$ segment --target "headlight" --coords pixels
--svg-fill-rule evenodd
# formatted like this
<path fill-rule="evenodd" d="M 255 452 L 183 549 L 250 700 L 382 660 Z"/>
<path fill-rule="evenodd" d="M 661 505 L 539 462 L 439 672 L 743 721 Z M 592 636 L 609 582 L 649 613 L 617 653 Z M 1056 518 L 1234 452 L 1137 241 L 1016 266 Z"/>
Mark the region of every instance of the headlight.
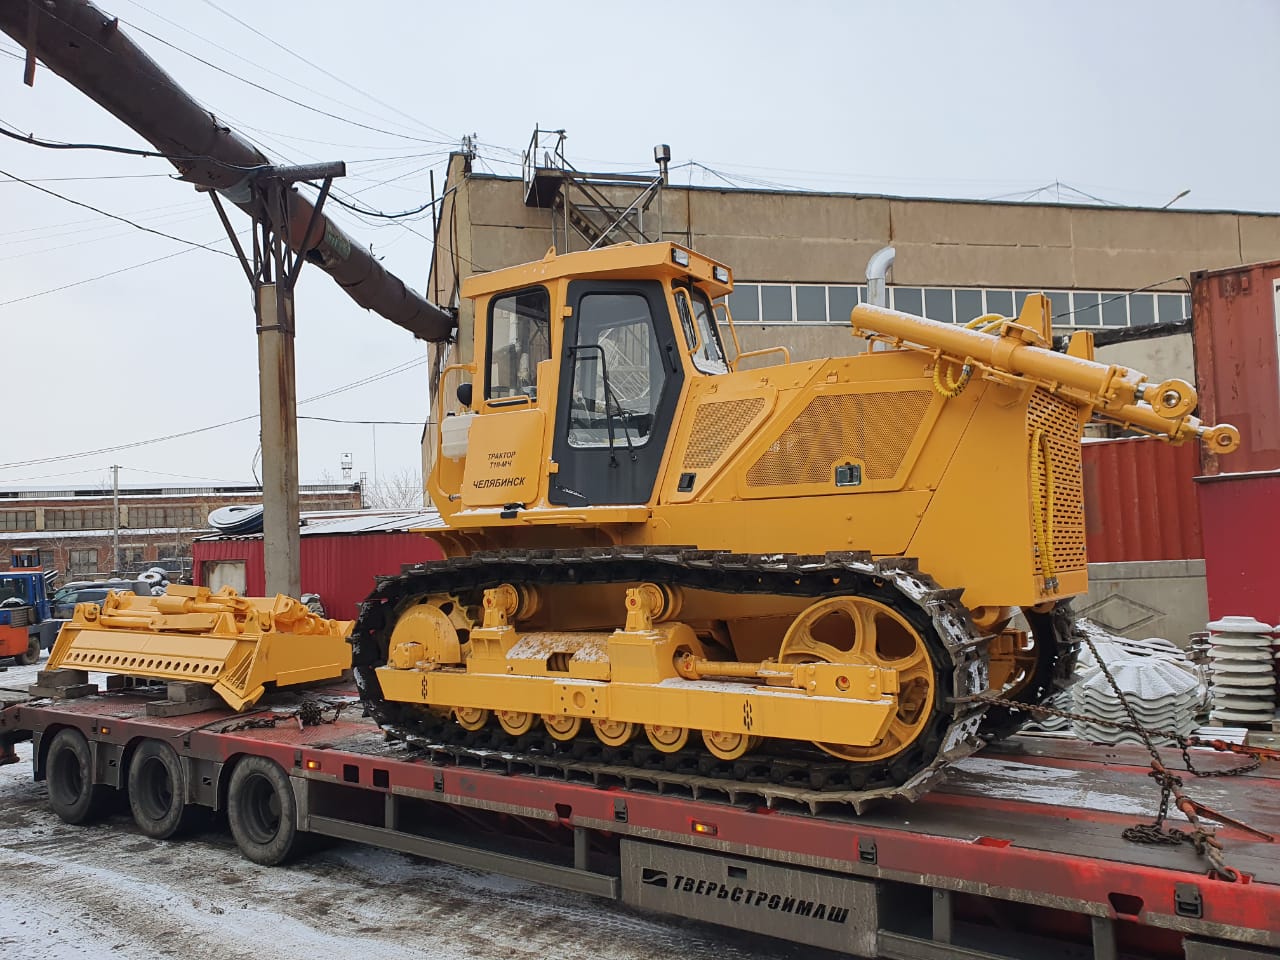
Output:
<path fill-rule="evenodd" d="M 672 259 L 675 264 L 684 267 L 688 267 L 690 262 L 689 252 L 678 247 L 672 247 Z"/>
<path fill-rule="evenodd" d="M 713 276 L 714 280 L 720 283 L 727 284 L 729 281 L 729 270 L 723 266 L 717 265 L 713 267 Z"/>

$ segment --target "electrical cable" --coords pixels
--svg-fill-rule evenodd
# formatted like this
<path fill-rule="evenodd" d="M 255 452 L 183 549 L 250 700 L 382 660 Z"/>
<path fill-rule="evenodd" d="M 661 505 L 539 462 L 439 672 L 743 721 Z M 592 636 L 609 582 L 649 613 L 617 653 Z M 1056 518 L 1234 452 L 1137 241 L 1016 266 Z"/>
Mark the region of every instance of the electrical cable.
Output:
<path fill-rule="evenodd" d="M 121 451 L 187 437 L 259 419 L 258 413 L 188 430 L 149 439 L 103 447 L 77 453 L 5 463 L 0 463 L 0 471 L 28 466 L 61 462 Z M 412 369 L 426 363 L 428 358 L 422 357 L 396 365 L 390 368 L 299 401 L 298 404 L 308 403 L 331 397 Z"/>
<path fill-rule="evenodd" d="M 0 174 L 13 180 L 24 184 L 38 191 L 98 214 L 127 224 L 141 231 L 235 259 L 233 254 L 140 224 L 125 217 L 111 213 L 83 202 L 76 200 L 0 169 Z"/>
<path fill-rule="evenodd" d="M 131 28 L 172 49 L 232 79 L 305 110 L 357 127 L 374 132 L 411 141 L 441 145 L 449 145 L 449 141 L 436 140 L 413 136 L 363 123 L 303 102 L 248 79 L 232 71 L 219 66 L 135 24 L 130 24 Z"/>
<path fill-rule="evenodd" d="M 13 139 L 26 144 L 54 150 L 90 150 L 150 158 L 160 158 L 175 162 L 210 162 L 232 170 L 247 172 L 263 169 L 263 165 L 245 166 L 231 164 L 210 156 L 170 154 L 158 151 L 95 143 L 77 143 L 45 140 L 4 129 L 4 125 L 10 127 L 15 131 L 19 128 L 0 118 L 0 135 Z"/>
<path fill-rule="evenodd" d="M 275 71 L 257 62 L 190 29 L 185 26 L 158 13 L 137 0 L 129 0 L 133 5 L 159 20 L 255 68 L 272 77 L 286 82 L 300 89 L 338 105 L 354 111 L 360 111 L 379 121 L 396 123 L 356 105 L 337 99 L 331 95 L 307 86 L 294 78 Z M 140 32 L 147 33 L 144 29 L 132 22 L 121 18 L 121 22 Z M 329 146 L 354 146 L 328 143 Z M 348 84 L 343 84 L 351 89 L 356 89 Z M 323 141 L 314 141 L 318 143 L 326 143 Z"/>
<path fill-rule="evenodd" d="M 207 5 L 240 25 L 262 39 L 329 78 L 358 93 L 370 100 L 398 114 L 424 129 L 446 138 L 451 144 L 460 142 L 460 137 L 454 137 L 445 131 L 427 124 L 420 119 L 378 98 L 329 71 L 269 36 L 210 0 L 203 0 Z"/>
<path fill-rule="evenodd" d="M 397 425 L 419 427 L 424 426 L 422 421 L 382 420 L 370 420 L 335 418 L 309 415 L 298 415 L 297 419 L 301 420 L 318 421 L 339 424 L 370 425 Z"/>
<path fill-rule="evenodd" d="M 193 252 L 194 247 L 189 247 L 169 254 L 154 258 L 90 277 L 60 285 L 56 287 L 0 302 L 0 308 L 21 303 L 100 280 L 105 279 L 189 253 Z"/>

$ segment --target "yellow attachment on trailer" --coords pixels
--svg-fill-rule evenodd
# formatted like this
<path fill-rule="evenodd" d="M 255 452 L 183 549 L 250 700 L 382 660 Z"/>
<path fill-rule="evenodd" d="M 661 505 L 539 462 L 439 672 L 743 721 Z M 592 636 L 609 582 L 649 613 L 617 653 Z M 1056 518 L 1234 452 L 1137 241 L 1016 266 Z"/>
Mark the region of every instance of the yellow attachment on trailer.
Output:
<path fill-rule="evenodd" d="M 280 687 L 339 678 L 351 665 L 351 648 L 348 641 L 354 622 L 324 619 L 313 614 L 300 601 L 280 594 L 273 598 L 242 597 L 226 586 L 215 593 L 204 587 L 171 585 L 164 596 L 138 596 L 128 591 L 110 593 L 101 606 L 90 603 L 77 604 L 73 618 L 64 625 L 50 655 L 47 669 L 70 668 L 166 680 L 206 683 L 234 709 L 241 710 L 258 702 L 269 684 Z"/>

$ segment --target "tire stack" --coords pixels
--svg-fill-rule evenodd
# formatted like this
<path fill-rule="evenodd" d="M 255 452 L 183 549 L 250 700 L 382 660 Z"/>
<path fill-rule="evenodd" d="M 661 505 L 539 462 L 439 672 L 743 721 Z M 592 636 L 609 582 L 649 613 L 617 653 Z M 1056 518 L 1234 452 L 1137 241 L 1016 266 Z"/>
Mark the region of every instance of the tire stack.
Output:
<path fill-rule="evenodd" d="M 1220 725 L 1251 726 L 1270 725 L 1276 714 L 1276 676 L 1272 634 L 1273 628 L 1250 617 L 1228 616 L 1208 624 L 1211 633 L 1212 695 L 1211 721 Z"/>

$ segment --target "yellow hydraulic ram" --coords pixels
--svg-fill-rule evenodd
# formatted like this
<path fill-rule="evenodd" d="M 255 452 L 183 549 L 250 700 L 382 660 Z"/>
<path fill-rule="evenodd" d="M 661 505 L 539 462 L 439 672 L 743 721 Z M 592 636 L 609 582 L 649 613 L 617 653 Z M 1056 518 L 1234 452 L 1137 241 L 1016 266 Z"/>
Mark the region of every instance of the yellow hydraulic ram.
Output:
<path fill-rule="evenodd" d="M 77 604 L 73 619 L 64 625 L 49 657 L 48 669 L 71 668 L 176 681 L 206 683 L 234 709 L 241 710 L 259 701 L 269 683 L 279 687 L 339 678 L 351 665 L 351 648 L 348 641 L 354 622 L 319 618 L 297 600 L 281 595 L 271 598 L 242 597 L 228 587 L 214 593 L 206 587 L 169 585 L 166 596 L 137 596 L 130 592 L 110 593 L 101 606 L 90 603 Z"/>
<path fill-rule="evenodd" d="M 1231 454 L 1240 444 L 1239 430 L 1228 424 L 1208 427 L 1190 413 L 1199 399 L 1193 386 L 1175 378 L 1156 384 L 1139 373 L 1122 366 L 1092 360 L 1092 340 L 1086 336 L 1065 355 L 1049 349 L 1050 318 L 1047 298 L 1041 294 L 1028 295 L 1017 322 L 995 318 L 981 329 L 946 325 L 873 305 L 857 305 L 850 314 L 855 334 L 888 341 L 892 345 L 937 353 L 938 363 L 961 364 L 961 379 L 951 389 L 957 394 L 972 373 L 979 370 L 998 378 L 1012 375 L 1088 404 L 1103 418 L 1179 443 L 1198 437 L 1212 454 Z"/>

